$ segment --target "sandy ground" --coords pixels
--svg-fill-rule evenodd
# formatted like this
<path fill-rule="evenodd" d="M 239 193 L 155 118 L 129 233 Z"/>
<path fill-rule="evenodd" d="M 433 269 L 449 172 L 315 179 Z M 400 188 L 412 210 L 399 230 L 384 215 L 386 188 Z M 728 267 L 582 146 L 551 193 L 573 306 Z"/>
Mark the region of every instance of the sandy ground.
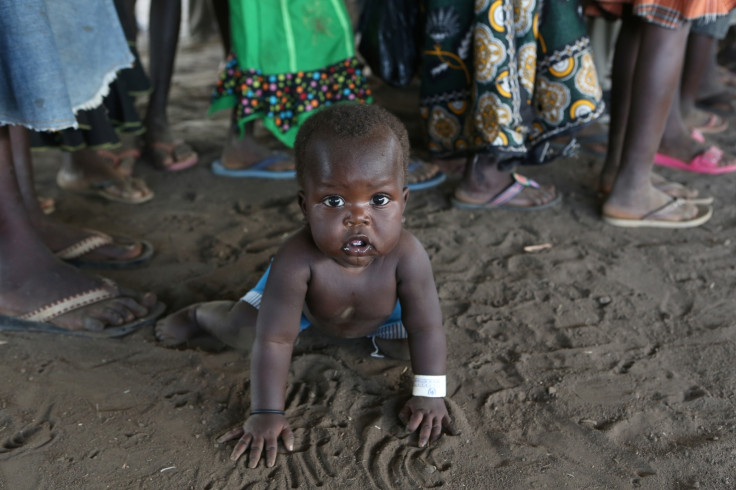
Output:
<path fill-rule="evenodd" d="M 233 350 L 170 350 L 157 345 L 150 326 L 120 340 L 97 340 L 41 334 L 0 333 L 0 489 L 79 488 L 233 489 L 238 488 L 724 488 L 736 486 L 735 390 L 736 288 L 734 175 L 713 177 L 661 171 L 716 198 L 715 218 L 701 228 L 683 231 L 619 229 L 603 224 L 593 186 L 599 162 L 581 155 L 524 173 L 558 186 L 565 195 L 562 206 L 539 212 L 469 212 L 452 209 L 447 200 L 459 176 L 453 175 L 439 188 L 411 195 L 405 224 L 425 245 L 433 263 L 449 343 L 449 406 L 462 435 L 444 437 L 427 449 L 416 448 L 416 435 L 407 433 L 395 415 L 410 391 L 411 371 L 407 363 L 371 358 L 369 341 L 332 343 L 307 331 L 296 345 L 287 395 L 287 413 L 297 438 L 294 454 L 280 456 L 276 467 L 251 470 L 229 460 L 231 445 L 216 445 L 216 437 L 242 420 L 248 408 L 249 358 Z M 181 173 L 167 175 L 140 164 L 137 170 L 157 193 L 154 201 L 137 206 L 95 201 L 59 191 L 53 183 L 59 154 L 46 153 L 37 158 L 40 193 L 58 198 L 57 218 L 87 227 L 145 238 L 158 250 L 152 262 L 141 269 L 104 273 L 124 285 L 157 293 L 171 311 L 196 301 L 237 297 L 255 283 L 284 237 L 301 226 L 295 183 L 218 178 L 207 169 L 223 145 L 229 115 L 205 116 L 221 53 L 214 44 L 180 49 L 170 111 L 175 131 L 200 151 L 202 164 Z M 377 98 L 404 118 L 420 150 L 416 91 L 376 87 Z M 733 129 L 716 140 L 733 151 Z M 551 244 L 537 253 L 524 252 L 525 245 Z"/>

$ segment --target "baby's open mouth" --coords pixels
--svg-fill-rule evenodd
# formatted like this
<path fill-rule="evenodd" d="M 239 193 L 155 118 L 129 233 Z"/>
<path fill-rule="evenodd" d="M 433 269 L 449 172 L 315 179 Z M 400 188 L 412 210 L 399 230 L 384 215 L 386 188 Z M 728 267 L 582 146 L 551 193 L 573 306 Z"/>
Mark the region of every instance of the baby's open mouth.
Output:
<path fill-rule="evenodd" d="M 364 239 L 360 238 L 356 238 L 348 241 L 343 247 L 343 251 L 348 254 L 353 255 L 363 255 L 367 253 L 372 247 L 368 241 Z"/>

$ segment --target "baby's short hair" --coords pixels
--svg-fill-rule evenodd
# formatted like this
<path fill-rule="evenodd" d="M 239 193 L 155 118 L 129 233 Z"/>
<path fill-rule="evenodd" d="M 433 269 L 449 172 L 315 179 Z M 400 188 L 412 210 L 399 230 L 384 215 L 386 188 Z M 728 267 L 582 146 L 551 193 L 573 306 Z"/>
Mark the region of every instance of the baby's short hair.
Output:
<path fill-rule="evenodd" d="M 410 146 L 407 130 L 401 121 L 394 115 L 385 109 L 377 105 L 357 103 L 341 103 L 329 106 L 315 113 L 304 122 L 298 132 L 295 143 L 296 167 L 297 178 L 300 185 L 304 183 L 304 170 L 306 159 L 306 150 L 313 135 L 323 130 L 327 130 L 336 136 L 350 138 L 368 135 L 378 127 L 388 127 L 395 136 L 400 144 L 404 178 L 405 183 L 407 178 Z"/>

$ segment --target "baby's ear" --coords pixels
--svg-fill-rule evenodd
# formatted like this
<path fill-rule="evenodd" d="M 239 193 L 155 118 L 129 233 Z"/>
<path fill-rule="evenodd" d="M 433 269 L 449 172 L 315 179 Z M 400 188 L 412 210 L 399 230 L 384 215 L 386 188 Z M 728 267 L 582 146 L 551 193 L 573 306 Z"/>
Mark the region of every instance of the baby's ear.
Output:
<path fill-rule="evenodd" d="M 402 191 L 404 203 L 405 205 L 408 201 L 409 195 L 409 189 L 408 185 L 405 185 Z"/>
<path fill-rule="evenodd" d="M 298 203 L 301 210 L 304 216 L 306 217 L 306 200 L 304 191 L 300 190 L 298 193 Z"/>

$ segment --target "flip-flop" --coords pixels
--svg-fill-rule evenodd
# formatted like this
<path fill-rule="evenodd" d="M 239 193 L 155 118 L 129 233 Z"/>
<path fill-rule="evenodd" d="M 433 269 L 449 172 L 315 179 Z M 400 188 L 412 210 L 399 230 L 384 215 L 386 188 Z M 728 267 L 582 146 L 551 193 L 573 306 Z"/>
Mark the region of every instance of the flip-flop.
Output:
<path fill-rule="evenodd" d="M 454 197 L 450 199 L 453 206 L 459 209 L 472 210 L 482 209 L 487 210 L 500 209 L 509 210 L 532 211 L 546 209 L 556 205 L 562 200 L 562 195 L 557 193 L 554 199 L 548 202 L 539 205 L 525 206 L 505 205 L 525 189 L 525 187 L 540 188 L 540 185 L 535 181 L 513 172 L 512 175 L 514 182 L 498 194 L 485 203 L 472 203 L 460 200 Z"/>
<path fill-rule="evenodd" d="M 115 326 L 111 326 L 99 331 L 83 330 L 71 330 L 63 328 L 48 322 L 65 313 L 102 301 L 116 297 L 119 292 L 116 285 L 112 281 L 104 280 L 108 287 L 102 287 L 90 290 L 52 303 L 27 314 L 17 317 L 0 314 L 0 331 L 31 332 L 37 332 L 97 338 L 115 338 L 127 335 L 144 326 L 152 323 L 165 312 L 165 305 L 159 301 L 145 317 L 138 318 L 126 324 Z"/>
<path fill-rule="evenodd" d="M 128 204 L 139 204 L 147 202 L 154 198 L 154 193 L 150 190 L 142 179 L 133 177 L 112 178 L 96 182 L 83 178 L 76 178 L 68 176 L 64 171 L 60 170 L 57 174 L 57 184 L 60 188 L 74 192 L 82 195 L 102 198 L 110 201 Z M 140 197 L 134 197 L 130 195 L 126 196 L 125 192 L 118 194 L 109 189 L 115 186 L 122 186 L 124 191 L 131 190 L 136 190 L 141 192 Z"/>
<path fill-rule="evenodd" d="M 700 111 L 703 115 L 707 116 L 706 120 L 700 124 L 691 126 L 692 130 L 707 134 L 716 134 L 725 131 L 729 125 L 728 121 L 713 112 L 705 111 Z"/>
<path fill-rule="evenodd" d="M 446 180 L 446 174 L 437 168 L 436 172 L 429 178 L 421 181 L 407 184 L 408 188 L 412 191 L 415 191 L 427 189 L 435 187 L 439 185 Z M 408 173 L 420 171 L 423 166 L 430 165 L 417 158 L 411 156 L 408 166 Z"/>
<path fill-rule="evenodd" d="M 736 162 L 731 165 L 723 166 L 718 165 L 723 157 L 723 151 L 717 147 L 712 146 L 697 155 L 689 162 L 665 155 L 661 153 L 656 153 L 654 159 L 654 163 L 658 165 L 693 172 L 712 175 L 732 172 L 736 171 Z"/>
<path fill-rule="evenodd" d="M 233 178 L 253 178 L 276 179 L 294 179 L 296 176 L 296 170 L 286 170 L 282 171 L 266 170 L 275 163 L 286 161 L 292 159 L 288 155 L 279 153 L 270 156 L 253 164 L 247 168 L 233 169 L 225 167 L 219 159 L 212 162 L 211 167 L 212 172 L 216 175 Z"/>
<path fill-rule="evenodd" d="M 106 328 L 100 331 L 72 330 L 62 328 L 47 322 L 25 320 L 5 315 L 0 314 L 0 331 L 31 332 L 51 333 L 65 335 L 95 338 L 117 338 L 130 334 L 144 326 L 151 324 L 165 312 L 165 304 L 158 302 L 146 317 L 139 318 L 127 324 Z"/>
<path fill-rule="evenodd" d="M 177 150 L 185 146 L 189 146 L 184 141 L 178 140 L 170 143 L 164 142 L 153 142 L 147 150 L 148 156 L 151 161 L 154 168 L 161 170 L 172 172 L 180 171 L 192 167 L 198 163 L 198 154 L 192 150 L 190 157 L 183 160 L 177 160 Z M 165 163 L 166 159 L 171 159 L 171 163 Z"/>
<path fill-rule="evenodd" d="M 154 248 L 150 242 L 142 240 L 138 241 L 141 245 L 141 252 L 137 256 L 127 259 L 95 260 L 87 260 L 82 257 L 88 253 L 96 249 L 107 245 L 119 243 L 120 239 L 132 242 L 133 241 L 122 237 L 115 237 L 100 232 L 94 231 L 90 236 L 62 250 L 55 252 L 55 255 L 71 265 L 82 268 L 88 268 L 112 270 L 128 269 L 135 268 L 149 262 L 153 256 Z M 118 242 L 114 239 L 118 238 Z"/>
<path fill-rule="evenodd" d="M 640 228 L 645 227 L 656 228 L 679 229 L 690 228 L 702 225 L 710 219 L 713 213 L 713 206 L 696 204 L 698 212 L 694 217 L 687 220 L 676 221 L 659 219 L 655 218 L 657 214 L 675 207 L 688 203 L 687 200 L 674 198 L 665 204 L 645 214 L 641 217 L 632 219 L 612 217 L 604 214 L 602 218 L 607 223 L 618 227 L 635 228 Z"/>

